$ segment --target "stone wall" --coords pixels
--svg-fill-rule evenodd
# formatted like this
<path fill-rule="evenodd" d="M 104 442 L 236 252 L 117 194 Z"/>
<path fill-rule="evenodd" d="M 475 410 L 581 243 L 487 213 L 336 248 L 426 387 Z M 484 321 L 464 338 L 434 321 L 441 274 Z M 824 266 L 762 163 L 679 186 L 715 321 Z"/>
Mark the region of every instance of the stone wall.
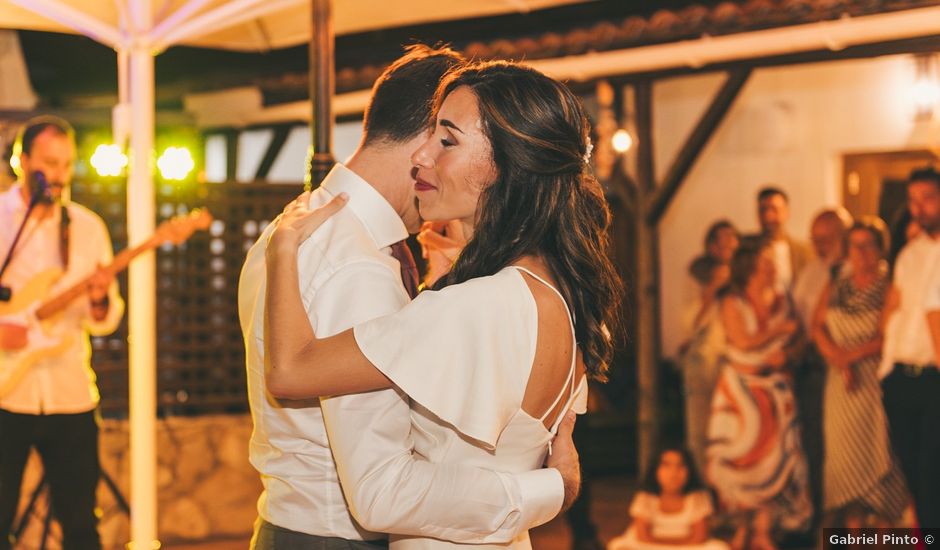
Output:
<path fill-rule="evenodd" d="M 158 536 L 163 544 L 206 539 L 249 538 L 256 515 L 256 502 L 261 490 L 260 478 L 248 461 L 248 446 L 252 425 L 249 415 L 213 415 L 198 417 L 172 417 L 158 421 L 157 434 Z M 121 494 L 128 500 L 130 467 L 128 422 L 124 420 L 103 420 L 101 424 L 100 451 L 103 470 L 113 479 Z M 103 481 L 98 487 L 98 499 L 101 515 L 99 530 L 105 548 L 123 548 L 130 537 L 128 516 L 121 511 L 107 485 Z M 42 495 L 36 505 L 17 549 L 39 548 L 43 528 L 41 520 L 48 506 L 46 498 Z M 24 479 L 20 508 L 21 515 L 41 476 L 41 463 L 35 453 L 30 459 Z M 47 548 L 56 549 L 61 547 L 58 527 L 53 524 Z"/>

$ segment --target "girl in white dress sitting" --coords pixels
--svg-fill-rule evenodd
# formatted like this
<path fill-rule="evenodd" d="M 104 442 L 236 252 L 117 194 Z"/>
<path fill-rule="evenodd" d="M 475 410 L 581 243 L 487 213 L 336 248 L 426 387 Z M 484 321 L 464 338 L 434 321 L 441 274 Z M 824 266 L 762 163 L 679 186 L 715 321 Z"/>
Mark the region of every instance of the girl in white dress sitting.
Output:
<path fill-rule="evenodd" d="M 623 535 L 612 540 L 608 545 L 608 550 L 656 550 L 669 549 L 722 550 L 729 548 L 724 542 L 709 538 L 707 519 L 713 512 L 710 496 L 703 486 L 694 468 L 690 453 L 685 448 L 665 448 L 659 455 L 658 460 L 649 473 L 643 486 L 636 494 L 630 507 L 631 525 Z"/>

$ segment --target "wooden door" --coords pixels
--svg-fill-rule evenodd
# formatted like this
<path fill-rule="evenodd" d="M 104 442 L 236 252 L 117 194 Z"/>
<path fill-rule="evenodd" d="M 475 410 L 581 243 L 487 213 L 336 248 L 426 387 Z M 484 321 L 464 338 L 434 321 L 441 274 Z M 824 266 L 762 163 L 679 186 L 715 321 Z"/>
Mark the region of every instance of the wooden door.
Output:
<path fill-rule="evenodd" d="M 906 206 L 906 181 L 912 170 L 934 165 L 939 161 L 933 152 L 925 150 L 911 150 L 911 151 L 847 154 L 843 156 L 843 175 L 842 179 L 843 203 L 846 209 L 855 217 L 862 215 L 877 215 L 890 224 L 899 211 Z"/>

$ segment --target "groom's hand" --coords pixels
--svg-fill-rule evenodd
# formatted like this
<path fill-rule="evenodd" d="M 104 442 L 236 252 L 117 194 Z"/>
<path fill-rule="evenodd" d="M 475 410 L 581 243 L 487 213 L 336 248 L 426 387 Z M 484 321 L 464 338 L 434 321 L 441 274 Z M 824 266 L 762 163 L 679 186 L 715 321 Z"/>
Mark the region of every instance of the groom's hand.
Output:
<path fill-rule="evenodd" d="M 564 487 L 564 499 L 561 512 L 569 509 L 579 495 L 581 482 L 581 477 L 579 457 L 573 441 L 573 431 L 577 414 L 569 410 L 559 428 L 552 444 L 552 452 L 546 462 L 546 466 L 557 469 L 562 476 Z"/>

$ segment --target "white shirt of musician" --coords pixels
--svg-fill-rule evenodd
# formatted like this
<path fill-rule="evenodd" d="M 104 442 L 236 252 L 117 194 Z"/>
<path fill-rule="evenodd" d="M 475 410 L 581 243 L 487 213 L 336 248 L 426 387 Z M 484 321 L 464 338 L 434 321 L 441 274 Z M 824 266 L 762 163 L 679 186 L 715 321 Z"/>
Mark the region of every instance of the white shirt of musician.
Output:
<path fill-rule="evenodd" d="M 21 381 L 6 395 L 0 397 L 0 409 L 23 414 L 70 414 L 86 412 L 95 408 L 99 400 L 95 374 L 91 367 L 91 350 L 89 335 L 104 335 L 113 332 L 119 324 L 124 312 L 124 304 L 115 281 L 109 289 L 110 308 L 105 318 L 98 322 L 92 320 L 87 297 L 79 297 L 57 315 L 46 322 L 47 332 L 54 340 L 67 339 L 70 343 L 62 353 L 40 360 L 29 369 Z M 94 273 L 98 264 L 106 265 L 111 262 L 113 253 L 110 238 L 103 220 L 89 209 L 72 202 L 68 207 L 70 218 L 69 268 L 49 290 L 48 299 Z M 27 222 L 10 264 L 2 279 L 3 285 L 11 287 L 14 294 L 35 277 L 50 269 L 61 269 L 60 242 L 60 214 L 57 208 L 54 215 L 40 221 L 32 218 Z M 22 197 L 21 184 L 15 184 L 0 196 L 0 263 L 4 260 L 28 207 Z"/>
<path fill-rule="evenodd" d="M 565 493 L 559 471 L 547 468 L 513 475 L 459 464 L 435 464 L 414 456 L 411 412 L 407 397 L 393 389 L 309 401 L 280 401 L 270 397 L 264 386 L 263 321 L 265 282 L 264 249 L 271 231 L 269 227 L 249 252 L 239 281 L 239 315 L 246 345 L 249 399 L 254 427 L 249 449 L 250 461 L 261 475 L 265 490 L 258 502 L 258 514 L 269 523 L 301 533 L 355 540 L 384 539 L 377 531 L 444 539 L 462 543 L 504 543 L 557 515 Z M 318 336 L 325 337 L 399 310 L 410 301 L 402 285 L 399 264 L 390 254 L 390 245 L 407 237 L 407 231 L 396 212 L 374 188 L 353 172 L 338 163 L 311 198 L 311 206 L 321 205 L 340 192 L 348 192 L 350 203 L 301 245 L 298 257 L 301 293 L 308 316 Z"/>

